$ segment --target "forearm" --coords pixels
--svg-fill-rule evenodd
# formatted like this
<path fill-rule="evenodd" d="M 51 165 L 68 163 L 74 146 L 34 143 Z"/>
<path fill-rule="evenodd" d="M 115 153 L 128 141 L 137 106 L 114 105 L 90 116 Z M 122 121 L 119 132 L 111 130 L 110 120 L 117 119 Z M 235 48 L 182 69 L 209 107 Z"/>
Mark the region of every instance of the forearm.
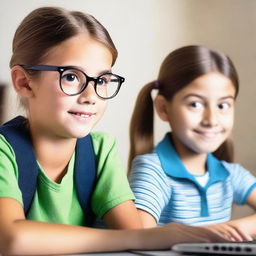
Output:
<path fill-rule="evenodd" d="M 61 254 L 104 251 L 109 251 L 124 250 L 128 249 L 125 237 L 125 231 L 115 230 L 104 230 L 75 226 L 50 223 L 37 222 L 25 220 L 15 221 L 12 227 L 11 235 L 8 243 L 0 251 L 1 253 L 13 255 Z"/>
<path fill-rule="evenodd" d="M 161 227 L 152 228 L 148 228 L 140 230 L 128 230 L 126 235 L 127 243 L 129 249 L 148 250 L 170 249 L 173 245 L 177 243 L 188 242 L 225 242 L 230 241 L 219 234 L 219 233 L 203 227 L 197 227 L 189 226 L 178 223 L 173 222 Z"/>
<path fill-rule="evenodd" d="M 0 249 L 0 253 L 11 255 L 33 255 L 66 254 L 93 252 L 122 251 L 131 249 L 140 250 L 167 249 L 176 243 L 183 242 L 198 242 L 225 241 L 222 237 L 211 231 L 205 228 L 187 226 L 176 223 L 172 223 L 162 227 L 145 229 L 121 230 L 105 230 L 89 228 L 77 226 L 66 225 L 50 223 L 37 222 L 25 220 L 19 220 L 9 226 L 11 235 L 4 235 L 8 238 L 11 237 L 8 243 Z"/>

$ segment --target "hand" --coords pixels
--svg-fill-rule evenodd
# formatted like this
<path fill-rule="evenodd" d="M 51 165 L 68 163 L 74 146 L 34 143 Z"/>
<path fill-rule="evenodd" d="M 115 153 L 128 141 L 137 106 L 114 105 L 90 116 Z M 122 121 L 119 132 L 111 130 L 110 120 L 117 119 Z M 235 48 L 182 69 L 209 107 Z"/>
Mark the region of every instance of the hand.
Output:
<path fill-rule="evenodd" d="M 221 235 L 220 233 L 213 229 L 210 229 L 206 227 L 199 227 L 189 226 L 177 223 L 171 223 L 164 226 L 155 228 L 147 228 L 139 231 L 139 234 L 135 235 L 136 230 L 128 230 L 128 232 L 132 232 L 132 238 L 136 240 L 137 246 L 131 245 L 132 248 L 137 249 L 155 250 L 160 249 L 167 249 L 171 248 L 174 244 L 179 243 L 206 242 L 204 243 L 211 242 L 231 242 L 226 237 Z"/>
<path fill-rule="evenodd" d="M 176 242 L 174 243 L 183 242 L 226 242 L 230 241 L 229 237 L 226 236 L 222 233 L 217 230 L 213 228 L 205 227 L 201 227 L 189 226 L 177 223 L 171 223 L 167 225 L 166 224 L 166 228 L 170 230 L 169 231 L 174 240 L 178 240 L 173 242 Z"/>
<path fill-rule="evenodd" d="M 237 242 L 248 241 L 254 240 L 253 239 L 253 237 L 246 233 L 239 225 L 235 225 L 235 222 L 229 221 L 231 222 L 228 222 L 217 224 L 206 226 L 205 227 L 214 232 L 218 233 L 219 235 L 224 237 L 231 241 Z"/>

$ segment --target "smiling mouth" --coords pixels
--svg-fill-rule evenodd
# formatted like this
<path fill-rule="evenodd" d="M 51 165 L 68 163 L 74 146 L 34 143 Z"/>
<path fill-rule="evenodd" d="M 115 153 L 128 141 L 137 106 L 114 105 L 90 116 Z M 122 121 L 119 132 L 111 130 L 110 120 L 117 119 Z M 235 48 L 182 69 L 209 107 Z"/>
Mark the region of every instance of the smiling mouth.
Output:
<path fill-rule="evenodd" d="M 217 136 L 223 132 L 220 131 L 211 131 L 213 132 L 206 131 L 199 131 L 195 130 L 196 133 L 207 138 L 213 138 Z"/>
<path fill-rule="evenodd" d="M 72 112 L 68 112 L 68 113 L 73 115 L 76 116 L 83 118 L 88 118 L 96 114 L 94 113 L 86 113 Z"/>

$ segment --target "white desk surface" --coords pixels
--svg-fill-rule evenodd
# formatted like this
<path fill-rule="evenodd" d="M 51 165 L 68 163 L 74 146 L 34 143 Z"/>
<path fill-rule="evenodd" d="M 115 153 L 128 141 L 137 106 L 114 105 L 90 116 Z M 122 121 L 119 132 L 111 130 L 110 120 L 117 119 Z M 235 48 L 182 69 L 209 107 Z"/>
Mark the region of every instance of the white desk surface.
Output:
<path fill-rule="evenodd" d="M 134 255 L 141 256 L 180 256 L 181 254 L 174 252 L 173 252 L 169 250 L 164 250 L 166 251 L 140 251 L 122 252 L 118 252 L 94 253 L 83 254 L 65 255 L 68 256 L 112 256 L 110 255 L 117 256 L 136 256 Z"/>

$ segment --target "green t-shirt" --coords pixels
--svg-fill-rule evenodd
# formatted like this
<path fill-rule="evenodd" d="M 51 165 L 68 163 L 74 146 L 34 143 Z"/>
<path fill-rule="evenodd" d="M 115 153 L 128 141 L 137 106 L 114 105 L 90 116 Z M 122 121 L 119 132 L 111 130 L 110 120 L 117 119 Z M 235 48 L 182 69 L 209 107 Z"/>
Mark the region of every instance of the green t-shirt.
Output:
<path fill-rule="evenodd" d="M 84 216 L 83 211 L 78 201 L 75 187 L 73 177 L 75 154 L 74 153 L 69 163 L 67 172 L 60 184 L 57 183 L 48 178 L 39 164 L 38 186 L 28 215 L 28 219 L 46 222 L 50 222 L 77 225 L 84 225 Z M 91 133 L 95 153 L 98 160 L 97 177 L 97 182 L 92 195 L 92 208 L 94 212 L 98 217 L 102 217 L 107 211 L 123 202 L 130 200 L 134 200 L 134 196 L 130 188 L 125 172 L 122 167 L 120 159 L 118 154 L 115 140 L 110 136 L 104 133 L 96 132 Z M 6 197 L 15 199 L 23 205 L 21 192 L 18 185 L 18 171 L 14 152 L 10 145 L 2 135 L 0 135 L 0 197 Z"/>

